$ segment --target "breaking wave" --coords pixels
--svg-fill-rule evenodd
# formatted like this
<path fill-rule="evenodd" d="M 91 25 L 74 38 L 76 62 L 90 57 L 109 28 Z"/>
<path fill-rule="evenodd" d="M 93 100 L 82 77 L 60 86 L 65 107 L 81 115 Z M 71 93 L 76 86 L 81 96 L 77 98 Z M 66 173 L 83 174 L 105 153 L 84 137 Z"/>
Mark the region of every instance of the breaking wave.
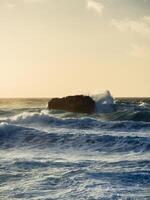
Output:
<path fill-rule="evenodd" d="M 22 100 L 8 100 L 0 103 L 0 181 L 1 199 L 60 199 L 64 200 L 69 199 L 77 200 L 90 199 L 96 200 L 101 199 L 106 200 L 133 199 L 146 200 L 150 199 L 149 191 L 150 185 L 150 163 L 149 159 L 150 147 L 150 115 L 149 100 L 140 99 L 114 99 L 108 91 L 101 95 L 94 95 L 93 97 L 96 102 L 96 112 L 92 115 L 67 112 L 56 110 L 46 110 L 46 104 L 49 99 L 36 100 L 32 99 Z"/>
<path fill-rule="evenodd" d="M 105 92 L 100 94 L 94 95 L 91 96 L 96 103 L 96 113 L 107 113 L 115 111 L 115 109 L 116 109 L 114 100 L 110 92 L 109 91 L 105 91 Z"/>
<path fill-rule="evenodd" d="M 59 133 L 54 130 L 50 132 L 46 132 L 37 130 L 32 128 L 28 128 L 21 126 L 12 125 L 4 123 L 0 125 L 0 144 L 1 148 L 8 148 L 28 146 L 42 148 L 58 148 L 62 150 L 70 148 L 75 150 L 86 150 L 106 152 L 129 152 L 127 151 L 141 152 L 150 151 L 150 138 L 144 137 L 133 136 L 129 136 L 109 135 L 109 133 L 104 135 L 99 133 L 95 134 L 90 134 L 83 132 L 79 132 L 71 133 L 67 130 Z"/>
<path fill-rule="evenodd" d="M 35 113 L 26 112 L 10 117 L 3 119 L 2 122 L 19 125 L 19 124 L 24 125 L 30 127 L 62 127 L 72 129 L 70 128 L 77 129 L 92 129 L 113 130 L 118 130 L 129 131 L 145 129 L 150 129 L 150 123 L 146 121 L 147 118 L 145 118 L 145 121 L 146 122 L 140 121 L 140 117 L 144 116 L 132 113 L 132 117 L 131 118 L 131 114 L 122 115 L 119 113 L 114 114 L 101 117 L 94 116 L 82 115 L 72 114 L 70 117 L 70 113 L 64 115 L 64 113 L 58 114 L 53 115 L 46 110 L 42 110 L 41 112 L 33 112 Z"/>

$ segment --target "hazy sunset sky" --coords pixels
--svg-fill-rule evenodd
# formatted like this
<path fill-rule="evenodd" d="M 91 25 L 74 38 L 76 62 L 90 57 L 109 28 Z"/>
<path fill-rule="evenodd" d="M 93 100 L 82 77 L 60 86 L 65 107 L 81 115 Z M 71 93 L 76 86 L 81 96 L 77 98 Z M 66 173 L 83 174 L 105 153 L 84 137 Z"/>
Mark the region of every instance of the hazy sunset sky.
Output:
<path fill-rule="evenodd" d="M 61 96 L 70 94 L 87 93 L 94 93 L 98 91 L 110 90 L 114 96 L 150 96 L 150 0 L 54 0 L 0 0 L 0 97 L 46 97 Z"/>

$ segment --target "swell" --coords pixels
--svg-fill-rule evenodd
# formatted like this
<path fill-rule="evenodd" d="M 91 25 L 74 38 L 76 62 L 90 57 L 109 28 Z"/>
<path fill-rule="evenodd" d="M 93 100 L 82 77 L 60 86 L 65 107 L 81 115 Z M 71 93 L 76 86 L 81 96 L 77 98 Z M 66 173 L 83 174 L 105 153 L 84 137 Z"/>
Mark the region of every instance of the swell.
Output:
<path fill-rule="evenodd" d="M 52 114 L 46 110 L 44 110 L 40 112 L 24 112 L 20 114 L 16 115 L 12 117 L 7 117 L 2 119 L 1 122 L 4 122 L 12 124 L 28 126 L 29 127 L 46 127 L 44 128 L 51 127 L 59 127 L 71 129 L 93 129 L 110 130 L 127 131 L 148 130 L 150 129 L 150 123 L 148 122 L 136 121 L 130 120 L 132 121 L 125 120 L 125 117 L 120 113 L 113 114 L 105 116 L 98 116 L 90 115 L 92 116 L 84 115 L 79 115 L 72 113 L 73 114 L 67 113 L 61 113 L 63 114 L 58 113 Z M 121 121 L 120 118 L 124 119 L 124 121 Z"/>
<path fill-rule="evenodd" d="M 36 123 L 36 121 L 39 123 L 51 123 L 52 121 L 58 125 L 59 124 L 67 123 L 69 124 L 72 120 L 76 118 L 77 128 L 81 118 L 81 124 L 83 124 L 83 118 L 90 119 L 92 118 L 93 122 L 96 121 L 102 120 L 109 121 L 116 121 L 143 122 L 150 122 L 150 101 L 146 101 L 146 102 L 134 99 L 115 100 L 111 95 L 109 91 L 107 91 L 103 94 L 102 94 L 91 96 L 95 101 L 96 103 L 96 112 L 92 115 L 81 114 L 65 112 L 66 111 L 54 110 L 42 110 L 45 106 L 47 100 L 34 100 L 33 102 L 29 100 L 23 101 L 22 99 L 18 105 L 18 107 L 16 103 L 16 107 L 12 107 L 7 105 L 7 109 L 0 109 L 0 116 L 4 118 L 6 122 L 15 123 L 13 122 L 20 123 Z M 85 120 L 86 122 L 91 124 L 91 120 Z M 64 121 L 60 121 L 62 120 L 62 117 Z M 142 126 L 144 125 L 141 122 Z"/>
<path fill-rule="evenodd" d="M 111 114 L 106 116 L 107 119 L 115 121 L 128 121 L 143 122 L 150 122 L 150 111 L 148 110 L 139 110 L 133 109 L 135 110 L 128 109 L 130 110 L 124 109 L 126 110 L 119 111 L 112 113 Z"/>
<path fill-rule="evenodd" d="M 70 168 L 68 167 L 73 168 L 73 167 L 77 169 L 77 168 L 84 169 L 88 168 L 89 164 L 91 167 L 95 167 L 96 165 L 101 168 L 101 171 L 108 171 L 113 172 L 115 169 L 115 172 L 121 172 L 123 168 L 127 170 L 132 172 L 135 169 L 139 171 L 140 172 L 142 172 L 143 169 L 145 172 L 150 172 L 149 170 L 150 168 L 150 161 L 148 160 L 137 160 L 129 161 L 131 160 L 121 161 L 117 161 L 117 163 L 114 159 L 114 162 L 105 161 L 101 161 L 97 160 L 93 162 L 93 160 L 82 160 L 74 162 L 66 160 L 61 161 L 47 160 L 29 160 L 23 159 L 25 160 L 16 160 L 12 163 L 10 163 L 10 166 L 14 168 L 15 167 L 19 168 L 20 169 L 28 169 L 28 171 L 34 169 L 41 168 L 45 168 L 49 167 L 54 168 L 61 168 L 63 167 Z"/>
<path fill-rule="evenodd" d="M 83 132 L 79 132 L 74 134 L 66 131 L 58 133 L 58 130 L 51 132 L 45 132 L 39 131 L 35 129 L 27 128 L 20 126 L 13 125 L 4 123 L 0 125 L 0 148 L 5 149 L 16 147 L 20 147 L 27 146 L 30 148 L 58 148 L 62 150 L 62 151 L 68 149 L 72 148 L 77 150 L 81 149 L 82 150 L 100 151 L 105 152 L 127 152 L 131 151 L 138 152 L 150 152 L 150 137 L 126 136 L 122 136 L 94 134 L 87 134 Z"/>

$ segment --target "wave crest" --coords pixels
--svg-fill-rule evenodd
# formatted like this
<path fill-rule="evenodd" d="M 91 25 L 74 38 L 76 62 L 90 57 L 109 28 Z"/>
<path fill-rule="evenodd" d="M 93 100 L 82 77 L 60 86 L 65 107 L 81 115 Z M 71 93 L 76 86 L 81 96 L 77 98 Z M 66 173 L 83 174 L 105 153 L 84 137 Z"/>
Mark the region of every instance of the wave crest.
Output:
<path fill-rule="evenodd" d="M 119 119 L 125 120 L 128 115 L 128 119 L 130 116 L 131 118 L 130 114 L 123 116 L 118 113 L 109 116 L 113 121 L 108 120 L 110 121 L 105 120 L 105 121 L 98 117 L 94 117 L 77 115 L 72 115 L 72 117 L 67 117 L 62 115 L 62 116 L 58 114 L 50 114 L 48 110 L 44 110 L 40 112 L 28 113 L 30 112 L 25 112 L 21 114 L 11 117 L 5 119 L 5 122 L 12 124 L 21 125 L 25 125 L 23 126 L 38 128 L 36 129 L 43 128 L 47 129 L 45 128 L 56 127 L 60 127 L 69 129 L 73 128 L 74 129 L 90 129 L 107 130 L 111 131 L 116 130 L 121 131 L 119 130 L 126 131 L 131 131 L 136 130 L 149 129 L 150 127 L 150 123 L 148 122 L 139 122 L 137 118 L 141 116 L 134 116 L 135 117 L 134 121 L 122 121 Z M 117 119 L 121 121 L 116 121 Z M 133 119 L 133 115 L 132 118 Z"/>
<path fill-rule="evenodd" d="M 91 96 L 96 103 L 96 113 L 107 113 L 115 111 L 116 109 L 115 103 L 113 97 L 110 92 L 111 91 L 104 91 L 106 92 L 102 93 Z"/>
<path fill-rule="evenodd" d="M 150 141 L 148 137 L 128 136 L 103 135 L 99 134 L 85 134 L 85 132 L 79 132 L 74 134 L 69 132 L 70 131 L 60 132 L 56 131 L 50 132 L 44 132 L 36 130 L 37 129 L 26 128 L 22 126 L 18 126 L 5 123 L 4 123 L 0 125 L 0 148 L 12 148 L 16 146 L 21 147 L 26 146 L 30 147 L 43 148 L 58 148 L 62 150 L 64 149 L 65 150 L 71 148 L 78 150 L 78 149 L 83 150 L 99 151 L 106 152 L 125 152 L 130 151 L 141 152 L 150 151 Z"/>

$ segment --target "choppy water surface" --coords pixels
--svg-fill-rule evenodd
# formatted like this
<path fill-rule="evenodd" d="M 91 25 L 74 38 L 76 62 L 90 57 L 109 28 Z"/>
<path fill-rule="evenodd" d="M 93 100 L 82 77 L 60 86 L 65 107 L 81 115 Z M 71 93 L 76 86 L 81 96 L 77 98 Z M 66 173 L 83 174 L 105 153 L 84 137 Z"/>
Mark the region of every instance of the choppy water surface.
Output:
<path fill-rule="evenodd" d="M 135 200 L 150 200 L 150 99 L 118 99 L 114 101 L 109 96 L 97 100 L 98 112 L 92 115 L 85 115 L 52 110 L 48 111 L 46 108 L 48 99 L 0 99 L 0 199 L 5 200 L 9 200 L 20 199 L 24 200 L 28 199 L 35 200 L 77 200 L 94 200 L 98 199 L 107 200 Z"/>

